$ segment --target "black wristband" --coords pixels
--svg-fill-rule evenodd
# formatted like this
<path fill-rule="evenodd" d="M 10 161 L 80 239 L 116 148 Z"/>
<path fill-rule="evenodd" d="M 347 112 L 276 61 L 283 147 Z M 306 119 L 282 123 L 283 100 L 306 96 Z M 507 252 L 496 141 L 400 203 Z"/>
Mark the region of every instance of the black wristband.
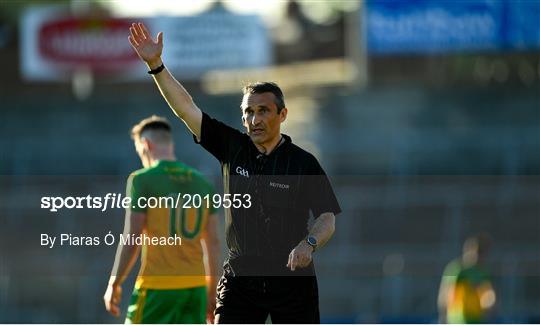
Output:
<path fill-rule="evenodd" d="M 155 75 L 159 73 L 163 70 L 164 70 L 165 67 L 163 63 L 160 66 L 147 72 L 148 74 Z"/>

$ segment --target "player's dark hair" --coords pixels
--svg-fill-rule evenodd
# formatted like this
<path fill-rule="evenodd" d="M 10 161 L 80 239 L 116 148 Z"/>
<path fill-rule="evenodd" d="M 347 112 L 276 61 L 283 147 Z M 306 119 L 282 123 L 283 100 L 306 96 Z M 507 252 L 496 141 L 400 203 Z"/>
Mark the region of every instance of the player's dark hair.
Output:
<path fill-rule="evenodd" d="M 148 130 L 159 130 L 164 131 L 170 133 L 171 131 L 171 127 L 169 122 L 166 118 L 157 116 L 153 114 L 152 116 L 144 119 L 135 125 L 131 130 L 131 135 L 132 139 L 139 139 L 142 133 Z"/>
<path fill-rule="evenodd" d="M 491 245 L 491 237 L 486 233 L 480 233 L 468 237 L 465 242 L 464 244 L 464 248 L 469 248 L 473 247 L 477 250 L 478 254 L 483 256 L 487 255 Z"/>
<path fill-rule="evenodd" d="M 243 95 L 250 94 L 259 94 L 267 92 L 273 93 L 275 97 L 275 103 L 277 107 L 277 113 L 279 114 L 284 107 L 285 109 L 285 105 L 283 93 L 279 86 L 273 82 L 256 82 L 245 85 L 243 88 Z"/>

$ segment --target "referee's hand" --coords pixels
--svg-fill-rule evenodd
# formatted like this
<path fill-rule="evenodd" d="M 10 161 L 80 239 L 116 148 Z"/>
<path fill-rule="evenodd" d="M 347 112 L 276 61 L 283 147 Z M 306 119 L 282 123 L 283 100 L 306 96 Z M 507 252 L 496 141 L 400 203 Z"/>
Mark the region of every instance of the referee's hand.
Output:
<path fill-rule="evenodd" d="M 156 69 L 161 63 L 161 56 L 163 48 L 163 33 L 159 32 L 156 39 L 154 41 L 147 28 L 144 24 L 139 22 L 140 23 L 133 23 L 130 29 L 130 33 L 128 40 L 140 58 L 147 63 L 150 69 Z"/>
<path fill-rule="evenodd" d="M 307 267 L 312 261 L 312 255 L 313 249 L 304 239 L 290 252 L 287 266 L 291 271 L 295 271 L 296 267 L 301 268 Z"/>

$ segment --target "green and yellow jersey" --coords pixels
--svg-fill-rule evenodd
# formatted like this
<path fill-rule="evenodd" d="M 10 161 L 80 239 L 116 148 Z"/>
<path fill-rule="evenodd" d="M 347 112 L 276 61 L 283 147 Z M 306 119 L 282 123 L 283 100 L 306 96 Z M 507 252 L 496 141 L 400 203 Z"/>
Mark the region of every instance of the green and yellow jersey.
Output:
<path fill-rule="evenodd" d="M 482 297 L 486 291 L 491 290 L 491 283 L 489 275 L 477 266 L 464 267 L 461 262 L 456 260 L 450 263 L 444 271 L 443 280 L 450 289 L 447 294 L 447 323 L 480 323 L 484 321 L 486 316 L 485 309 L 482 305 Z"/>
<path fill-rule="evenodd" d="M 200 240 L 207 223 L 209 216 L 215 211 L 212 207 L 213 186 L 196 170 L 180 162 L 160 160 L 151 167 L 141 169 L 132 173 L 129 178 L 126 192 L 132 203 L 131 211 L 146 213 L 146 222 L 144 234 L 149 237 L 172 237 L 177 236 L 181 238 L 181 245 L 142 245 L 141 266 L 135 286 L 136 288 L 157 289 L 179 289 L 206 286 L 206 281 L 202 248 Z M 162 199 L 161 206 L 148 208 L 143 205 L 171 196 L 167 203 Z M 193 198 L 200 195 L 201 201 L 185 202 L 189 197 Z M 209 200 L 201 199 L 209 194 Z"/>

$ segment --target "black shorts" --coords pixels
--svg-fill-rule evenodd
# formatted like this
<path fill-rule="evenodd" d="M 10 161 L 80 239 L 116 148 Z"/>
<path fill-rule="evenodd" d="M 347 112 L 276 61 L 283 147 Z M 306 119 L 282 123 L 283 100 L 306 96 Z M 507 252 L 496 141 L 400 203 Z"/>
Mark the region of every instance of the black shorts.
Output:
<path fill-rule="evenodd" d="M 223 275 L 220 280 L 217 289 L 217 300 L 215 314 L 217 323 L 265 323 L 269 314 L 273 323 L 320 323 L 317 280 L 315 276 L 241 276 Z"/>

